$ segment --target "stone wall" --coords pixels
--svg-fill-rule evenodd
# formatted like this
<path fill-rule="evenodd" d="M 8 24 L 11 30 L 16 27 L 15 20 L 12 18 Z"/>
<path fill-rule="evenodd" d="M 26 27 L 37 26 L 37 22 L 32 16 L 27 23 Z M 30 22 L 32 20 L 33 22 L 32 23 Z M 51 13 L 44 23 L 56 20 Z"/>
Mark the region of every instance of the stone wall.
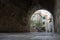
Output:
<path fill-rule="evenodd" d="M 56 32 L 60 33 L 60 0 L 56 0 L 55 3 L 56 4 L 55 7 L 55 28 Z"/>
<path fill-rule="evenodd" d="M 16 3 L 16 0 L 13 1 L 11 0 L 0 0 L 0 32 L 24 32 L 25 30 L 26 32 L 29 31 L 29 28 L 28 28 L 28 14 L 27 14 L 27 7 L 24 1 L 24 3 L 21 1 L 22 3 L 20 4 L 19 3 Z M 14 2 L 15 1 L 15 3 Z M 15 3 L 16 3 L 16 4 Z"/>
<path fill-rule="evenodd" d="M 56 12 L 55 10 L 56 14 L 55 12 L 56 17 L 56 21 L 55 19 L 56 22 L 55 25 L 56 23 L 56 28 L 58 33 L 60 33 L 60 0 L 56 0 Z"/>

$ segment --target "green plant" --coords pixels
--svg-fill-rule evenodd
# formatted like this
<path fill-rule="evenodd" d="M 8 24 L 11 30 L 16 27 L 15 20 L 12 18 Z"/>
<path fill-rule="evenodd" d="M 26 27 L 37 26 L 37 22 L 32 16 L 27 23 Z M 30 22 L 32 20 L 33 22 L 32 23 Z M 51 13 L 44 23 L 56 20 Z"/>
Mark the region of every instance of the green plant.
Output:
<path fill-rule="evenodd" d="M 42 25 L 42 22 L 38 21 L 40 22 L 35 23 L 36 25 L 36 27 L 42 27 L 43 23 Z"/>

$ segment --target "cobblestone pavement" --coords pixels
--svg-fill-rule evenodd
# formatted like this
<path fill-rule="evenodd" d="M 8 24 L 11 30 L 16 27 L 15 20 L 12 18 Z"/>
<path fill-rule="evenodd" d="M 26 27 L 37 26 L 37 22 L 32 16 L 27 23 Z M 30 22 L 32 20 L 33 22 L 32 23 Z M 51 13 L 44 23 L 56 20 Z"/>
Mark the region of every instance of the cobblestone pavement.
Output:
<path fill-rule="evenodd" d="M 55 33 L 51 33 L 39 32 L 32 32 L 28 33 L 0 33 L 0 40 L 60 40 L 60 34 Z"/>

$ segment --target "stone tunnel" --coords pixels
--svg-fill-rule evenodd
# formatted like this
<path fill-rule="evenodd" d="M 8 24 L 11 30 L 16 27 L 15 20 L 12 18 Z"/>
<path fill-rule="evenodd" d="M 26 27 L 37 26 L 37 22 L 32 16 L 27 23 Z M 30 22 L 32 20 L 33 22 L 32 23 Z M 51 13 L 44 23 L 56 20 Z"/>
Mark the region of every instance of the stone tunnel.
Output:
<path fill-rule="evenodd" d="M 52 14 L 54 18 L 54 24 L 55 32 L 56 32 L 60 33 L 60 20 L 59 22 L 60 18 L 60 7 L 59 3 L 60 5 L 60 0 L 0 0 L 0 32 L 30 32 L 30 19 L 32 14 L 37 10 L 44 9 L 49 10 Z"/>

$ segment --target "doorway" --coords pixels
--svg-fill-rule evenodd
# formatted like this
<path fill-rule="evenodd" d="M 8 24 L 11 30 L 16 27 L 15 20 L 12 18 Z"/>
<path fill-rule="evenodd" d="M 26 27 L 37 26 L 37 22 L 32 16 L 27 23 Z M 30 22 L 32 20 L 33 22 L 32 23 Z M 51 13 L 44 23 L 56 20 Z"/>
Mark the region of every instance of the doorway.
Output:
<path fill-rule="evenodd" d="M 32 14 L 30 24 L 31 24 L 30 27 L 31 25 L 30 30 L 32 32 L 54 32 L 54 25 L 53 20 L 53 16 L 50 11 L 43 9 L 39 10 L 36 11 Z"/>

